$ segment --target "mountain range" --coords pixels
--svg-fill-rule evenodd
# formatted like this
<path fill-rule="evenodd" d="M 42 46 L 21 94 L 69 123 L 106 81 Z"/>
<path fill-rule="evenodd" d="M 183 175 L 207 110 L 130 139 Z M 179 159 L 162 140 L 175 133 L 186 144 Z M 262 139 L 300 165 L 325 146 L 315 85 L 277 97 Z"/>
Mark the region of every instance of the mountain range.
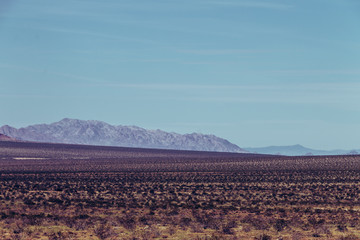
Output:
<path fill-rule="evenodd" d="M 26 141 L 77 144 L 113 146 L 168 149 L 206 151 L 246 153 L 246 151 L 236 145 L 231 143 L 225 139 L 212 135 L 208 135 L 196 133 L 186 134 L 181 134 L 159 130 L 148 130 L 135 126 L 114 126 L 101 121 L 90 120 L 86 121 L 82 120 L 65 118 L 61 121 L 49 124 L 39 124 L 17 129 L 11 126 L 5 125 L 0 128 L 0 133 L 19 140 Z"/>
<path fill-rule="evenodd" d="M 360 153 L 360 149 L 358 150 L 340 150 L 342 149 L 334 150 L 318 150 L 304 147 L 304 146 L 297 144 L 298 145 L 284 146 L 274 146 L 255 148 L 243 148 L 246 150 L 252 153 L 268 154 L 281 155 L 294 156 L 315 155 L 337 155 L 358 154 Z"/>
<path fill-rule="evenodd" d="M 65 118 L 61 121 L 49 124 L 38 124 L 19 129 L 6 125 L 0 127 L 0 141 L 28 141 L 58 143 L 97 145 L 148 148 L 205 151 L 230 152 L 247 153 L 245 152 L 264 154 L 295 156 L 312 155 L 335 155 L 356 154 L 360 154 L 360 149 L 348 150 L 318 150 L 305 147 L 301 145 L 258 147 L 241 148 L 225 139 L 212 135 L 208 135 L 196 133 L 186 134 L 181 134 L 159 130 L 147 130 L 143 128 L 135 126 L 114 126 L 101 121 L 92 120 L 86 121 L 82 120 Z"/>

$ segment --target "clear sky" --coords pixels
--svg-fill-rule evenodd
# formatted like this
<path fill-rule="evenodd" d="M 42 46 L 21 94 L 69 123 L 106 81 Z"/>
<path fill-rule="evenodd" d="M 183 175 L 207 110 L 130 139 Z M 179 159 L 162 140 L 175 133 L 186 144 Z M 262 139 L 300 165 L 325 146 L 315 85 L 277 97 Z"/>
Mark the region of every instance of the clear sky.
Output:
<path fill-rule="evenodd" d="M 40 0 L 0 0 L 0 124 L 21 127 L 37 123 L 52 123 L 66 117 L 87 120 L 100 120 L 116 125 L 135 125 L 149 129 L 159 129 L 182 133 L 197 132 L 216 135 L 225 138 L 242 147 L 301 144 L 311 148 L 326 149 L 342 148 L 349 149 L 360 149 L 360 0 L 152 0 L 64 0 L 60 1 Z"/>

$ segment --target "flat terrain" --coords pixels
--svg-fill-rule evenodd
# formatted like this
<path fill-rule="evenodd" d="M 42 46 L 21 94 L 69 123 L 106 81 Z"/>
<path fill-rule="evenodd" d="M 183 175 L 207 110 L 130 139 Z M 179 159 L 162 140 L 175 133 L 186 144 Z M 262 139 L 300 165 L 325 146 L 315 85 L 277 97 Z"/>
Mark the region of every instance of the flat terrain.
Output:
<path fill-rule="evenodd" d="M 219 153 L 102 147 L 74 145 L 27 143 L 19 142 L 0 142 L 0 239 L 264 239 L 360 239 L 360 156 L 323 156 L 293 157 L 227 153 Z"/>

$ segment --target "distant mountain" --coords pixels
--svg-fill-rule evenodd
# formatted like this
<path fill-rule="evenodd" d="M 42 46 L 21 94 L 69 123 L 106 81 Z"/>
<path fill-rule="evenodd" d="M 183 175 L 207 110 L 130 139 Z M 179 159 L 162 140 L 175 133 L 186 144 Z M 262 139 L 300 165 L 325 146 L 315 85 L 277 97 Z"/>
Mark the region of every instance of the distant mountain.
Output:
<path fill-rule="evenodd" d="M 258 148 L 246 148 L 244 149 L 252 153 L 268 154 L 281 155 L 293 156 L 318 155 L 344 155 L 348 154 L 352 155 L 359 154 L 360 150 L 328 150 L 330 151 L 322 150 L 317 150 L 309 148 L 307 148 L 301 145 L 297 144 L 298 145 L 284 146 L 273 146 Z"/>
<path fill-rule="evenodd" d="M 28 141 L 79 144 L 132 147 L 169 149 L 224 152 L 236 152 L 241 153 L 246 151 L 224 139 L 211 135 L 206 135 L 197 133 L 187 134 L 183 134 L 171 133 L 159 130 L 148 130 L 134 126 L 115 126 L 99 121 L 92 120 L 88 121 L 66 118 L 60 121 L 50 124 L 42 124 L 34 125 L 23 128 L 17 129 L 7 125 L 1 127 L 0 132 L 8 136 L 22 140 Z"/>

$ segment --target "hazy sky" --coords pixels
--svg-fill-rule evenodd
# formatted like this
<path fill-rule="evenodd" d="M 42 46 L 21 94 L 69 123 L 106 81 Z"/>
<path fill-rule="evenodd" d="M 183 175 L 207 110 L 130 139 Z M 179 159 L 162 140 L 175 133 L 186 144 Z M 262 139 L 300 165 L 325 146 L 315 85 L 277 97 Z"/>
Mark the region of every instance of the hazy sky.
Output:
<path fill-rule="evenodd" d="M 60 1 L 40 0 L 0 0 L 0 125 L 7 124 L 18 128 L 37 123 L 51 123 L 66 117 L 87 120 L 100 120 L 117 125 L 137 125 L 141 127 L 184 133 L 198 132 L 209 133 L 225 138 L 242 147 L 299 144 L 318 149 L 347 148 L 360 148 L 360 0 L 152 0 L 64 0 Z"/>

